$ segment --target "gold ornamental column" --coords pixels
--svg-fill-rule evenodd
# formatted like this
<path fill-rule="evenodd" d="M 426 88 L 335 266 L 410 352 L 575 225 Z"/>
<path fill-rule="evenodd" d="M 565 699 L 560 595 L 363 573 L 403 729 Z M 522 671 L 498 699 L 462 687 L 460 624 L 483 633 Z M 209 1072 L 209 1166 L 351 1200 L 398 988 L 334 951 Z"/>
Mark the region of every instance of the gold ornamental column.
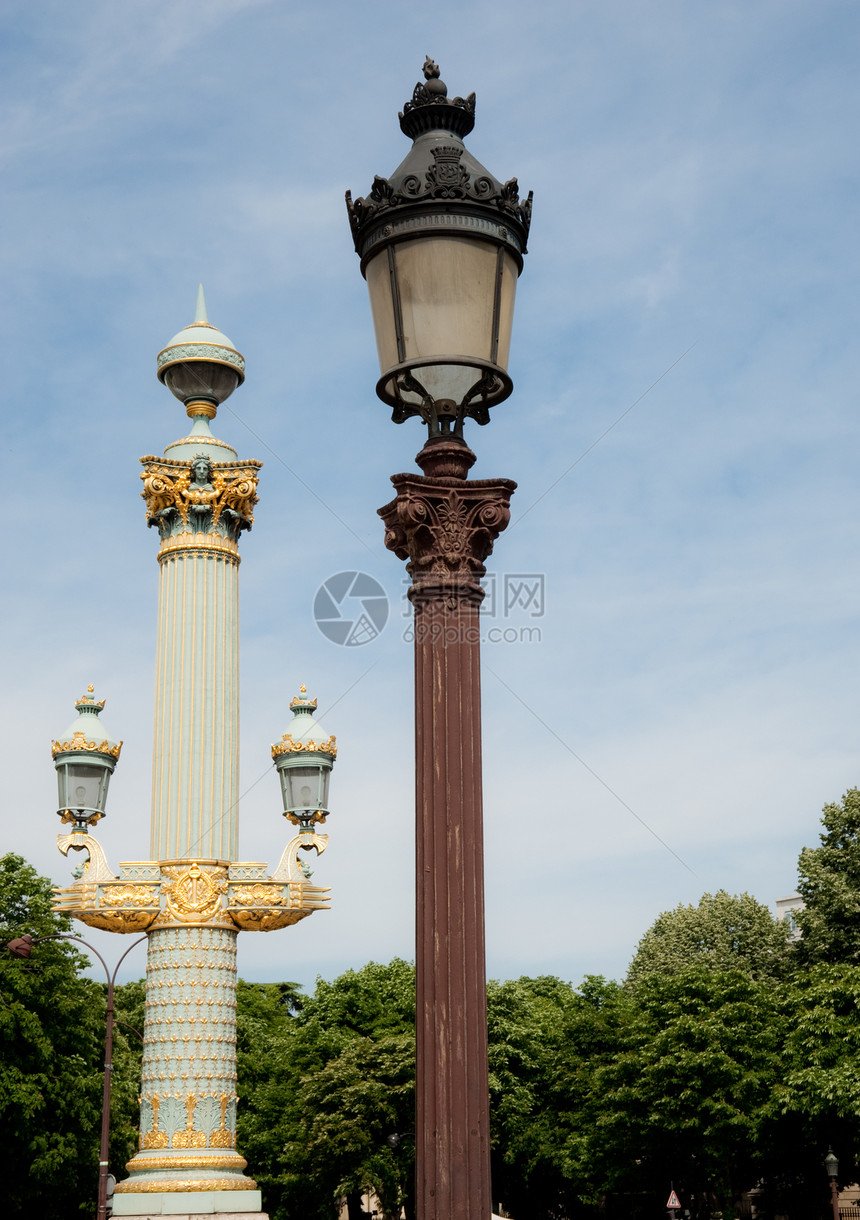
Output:
<path fill-rule="evenodd" d="M 238 460 L 235 450 L 212 434 L 210 424 L 220 403 L 244 380 L 244 361 L 228 338 L 208 323 L 201 288 L 196 317 L 158 356 L 158 376 L 184 404 L 191 422 L 188 434 L 168 445 L 162 456 L 141 459 L 147 523 L 158 530 L 160 567 L 150 861 L 123 863 L 115 876 L 89 829 L 97 821 L 83 810 L 63 811 L 75 829 L 59 838 L 60 849 L 86 852 L 87 860 L 73 886 L 57 891 L 57 907 L 88 924 L 119 932 L 146 931 L 148 943 L 139 1148 L 114 1192 L 114 1216 L 260 1214 L 262 1198 L 236 1147 L 236 945 L 239 929 L 267 931 L 285 927 L 328 905 L 325 889 L 311 884 L 298 852 L 325 851 L 327 837 L 314 830 L 328 810 L 284 808 L 297 829 L 272 875 L 264 864 L 238 861 L 239 536 L 252 526 L 260 462 Z M 337 751 L 333 739 L 293 741 L 287 733 L 277 749 L 278 772 L 308 758 L 327 776 Z M 82 732 L 54 744 L 58 760 L 83 757 Z M 110 743 L 90 747 L 103 753 Z"/>

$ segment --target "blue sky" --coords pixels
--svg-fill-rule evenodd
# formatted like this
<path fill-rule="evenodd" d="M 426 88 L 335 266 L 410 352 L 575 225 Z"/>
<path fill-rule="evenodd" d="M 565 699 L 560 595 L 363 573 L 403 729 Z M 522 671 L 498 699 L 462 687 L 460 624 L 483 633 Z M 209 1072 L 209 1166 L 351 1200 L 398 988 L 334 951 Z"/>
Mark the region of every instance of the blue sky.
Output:
<path fill-rule="evenodd" d="M 89 681 L 108 699 L 104 720 L 125 743 L 100 837 L 112 863 L 147 857 L 158 539 L 145 527 L 136 460 L 185 433 L 183 409 L 155 379 L 155 355 L 193 314 L 197 282 L 204 281 L 210 317 L 247 357 L 247 381 L 219 413 L 214 432 L 264 464 L 255 528 L 242 544 L 242 858 L 275 862 L 286 840 L 268 748 L 287 728 L 289 701 L 302 681 L 316 694 L 341 747 L 332 785 L 331 844 L 314 877 L 333 888 L 333 909 L 284 932 L 239 938 L 245 978 L 302 980 L 412 951 L 412 671 L 402 609 L 403 566 L 384 550 L 376 508 L 390 498 L 389 474 L 410 468 L 422 436 L 416 420 L 395 428 L 373 391 L 378 373 L 368 304 L 342 201 L 396 167 L 409 147 L 396 122 L 430 53 L 453 93 L 478 93 L 477 125 L 467 145 L 495 174 L 536 192 L 530 251 L 520 283 L 510 366 L 516 392 L 468 437 L 479 458 L 473 474 L 517 479 L 512 525 L 490 561 L 500 591 L 513 576 L 543 577 L 544 615 L 498 607 L 483 654 L 488 973 L 622 976 L 639 938 L 660 911 L 723 887 L 771 902 L 794 888 L 799 848 L 817 841 L 821 805 L 858 782 L 858 534 L 856 140 L 860 12 L 854 2 L 629 0 L 417 6 L 227 0 L 155 0 L 134 4 L 6 4 L 2 56 L 4 427 L 7 798 L 2 843 L 65 884 L 49 745 Z M 314 593 L 331 574 L 357 569 L 381 581 L 393 605 L 386 631 L 362 648 L 330 644 L 312 621 Z M 93 934 L 117 958 L 119 938 Z"/>

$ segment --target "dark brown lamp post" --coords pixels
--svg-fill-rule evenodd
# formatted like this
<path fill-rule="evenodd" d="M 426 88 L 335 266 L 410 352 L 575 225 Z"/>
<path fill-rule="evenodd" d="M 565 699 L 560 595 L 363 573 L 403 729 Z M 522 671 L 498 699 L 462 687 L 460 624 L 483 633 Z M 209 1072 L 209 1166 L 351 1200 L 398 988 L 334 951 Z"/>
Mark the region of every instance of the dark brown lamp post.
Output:
<path fill-rule="evenodd" d="M 833 1220 L 840 1220 L 838 1179 L 839 1169 L 839 1162 L 830 1146 L 824 1163 L 829 1178 L 831 1190 L 831 1197 L 833 1216 Z"/>
<path fill-rule="evenodd" d="M 83 945 L 97 957 L 105 971 L 107 982 L 107 998 L 103 1098 L 101 1122 L 97 1212 L 95 1220 L 106 1220 L 109 1171 L 108 1164 L 108 1148 L 109 1140 L 114 1014 L 114 986 L 119 967 L 132 949 L 146 940 L 145 936 L 134 941 L 121 956 L 112 973 L 99 952 L 90 944 L 81 938 L 71 934 L 52 934 L 36 937 L 26 934 L 7 943 L 7 947 L 13 955 L 25 959 L 31 956 L 33 946 L 42 941 L 56 939 L 73 940 Z"/>
<path fill-rule="evenodd" d="M 416 778 L 416 1199 L 418 1220 L 489 1220 L 491 1209 L 484 920 L 479 621 L 484 563 L 509 519 L 509 502 L 516 485 L 509 479 L 468 480 L 475 456 L 462 439 L 465 418 L 487 424 L 490 410 L 513 390 L 507 367 L 516 283 L 526 250 L 532 198 L 520 203 L 515 178 L 503 185 L 464 148 L 463 139 L 474 126 L 475 97 L 449 99 L 435 63 L 427 59 L 423 76 L 400 117 L 401 129 L 414 140 L 411 151 L 389 179 L 377 177 L 367 198 L 346 200 L 356 246 L 369 290 L 381 371 L 376 393 L 392 407 L 395 423 L 417 414 L 428 426 L 428 439 L 416 460 L 423 472 L 394 475 L 395 499 L 379 511 L 386 528 L 385 545 L 408 564 L 414 613 Z"/>

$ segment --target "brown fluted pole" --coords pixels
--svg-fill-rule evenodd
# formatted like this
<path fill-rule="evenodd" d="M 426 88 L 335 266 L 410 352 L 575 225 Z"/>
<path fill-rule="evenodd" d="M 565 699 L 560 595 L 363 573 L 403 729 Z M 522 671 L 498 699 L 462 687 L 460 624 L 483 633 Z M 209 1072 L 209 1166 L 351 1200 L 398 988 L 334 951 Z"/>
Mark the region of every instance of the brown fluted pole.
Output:
<path fill-rule="evenodd" d="M 431 439 L 416 459 L 425 473 L 393 476 L 397 498 L 379 512 L 386 526 L 386 546 L 409 565 L 415 636 L 416 832 L 416 1220 L 489 1220 L 491 1209 L 484 913 L 480 687 L 480 582 L 495 539 L 509 522 L 509 501 L 516 484 L 506 479 L 469 481 L 466 476 L 476 457 L 462 442 L 443 437 Z"/>

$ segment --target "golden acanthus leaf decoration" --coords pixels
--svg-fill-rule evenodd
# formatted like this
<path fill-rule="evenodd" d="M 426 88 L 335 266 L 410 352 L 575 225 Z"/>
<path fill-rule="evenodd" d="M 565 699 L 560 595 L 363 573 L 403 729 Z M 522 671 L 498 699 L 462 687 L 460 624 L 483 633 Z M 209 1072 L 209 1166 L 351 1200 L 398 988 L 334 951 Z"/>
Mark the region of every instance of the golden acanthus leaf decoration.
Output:
<path fill-rule="evenodd" d="M 142 459 L 146 463 L 141 475 L 148 524 L 154 523 L 158 516 L 171 508 L 177 512 L 187 528 L 192 508 L 211 510 L 212 518 L 209 528 L 214 530 L 225 509 L 231 509 L 247 526 L 253 522 L 253 510 L 258 500 L 257 492 L 259 463 L 210 463 L 209 485 L 204 487 L 193 484 L 192 463 L 174 463 L 166 460 Z"/>
<path fill-rule="evenodd" d="M 78 751 L 95 752 L 101 753 L 117 759 L 119 758 L 122 745 L 122 741 L 112 747 L 106 738 L 99 743 L 93 740 L 88 740 L 83 732 L 77 731 L 72 736 L 71 741 L 51 741 L 51 751 L 53 758 L 62 753 Z"/>
<path fill-rule="evenodd" d="M 288 732 L 282 738 L 281 742 L 274 744 L 271 748 L 272 757 L 275 758 L 288 753 L 308 752 L 325 753 L 333 757 L 337 756 L 336 736 L 332 735 L 325 742 L 310 742 L 294 741 Z"/>

